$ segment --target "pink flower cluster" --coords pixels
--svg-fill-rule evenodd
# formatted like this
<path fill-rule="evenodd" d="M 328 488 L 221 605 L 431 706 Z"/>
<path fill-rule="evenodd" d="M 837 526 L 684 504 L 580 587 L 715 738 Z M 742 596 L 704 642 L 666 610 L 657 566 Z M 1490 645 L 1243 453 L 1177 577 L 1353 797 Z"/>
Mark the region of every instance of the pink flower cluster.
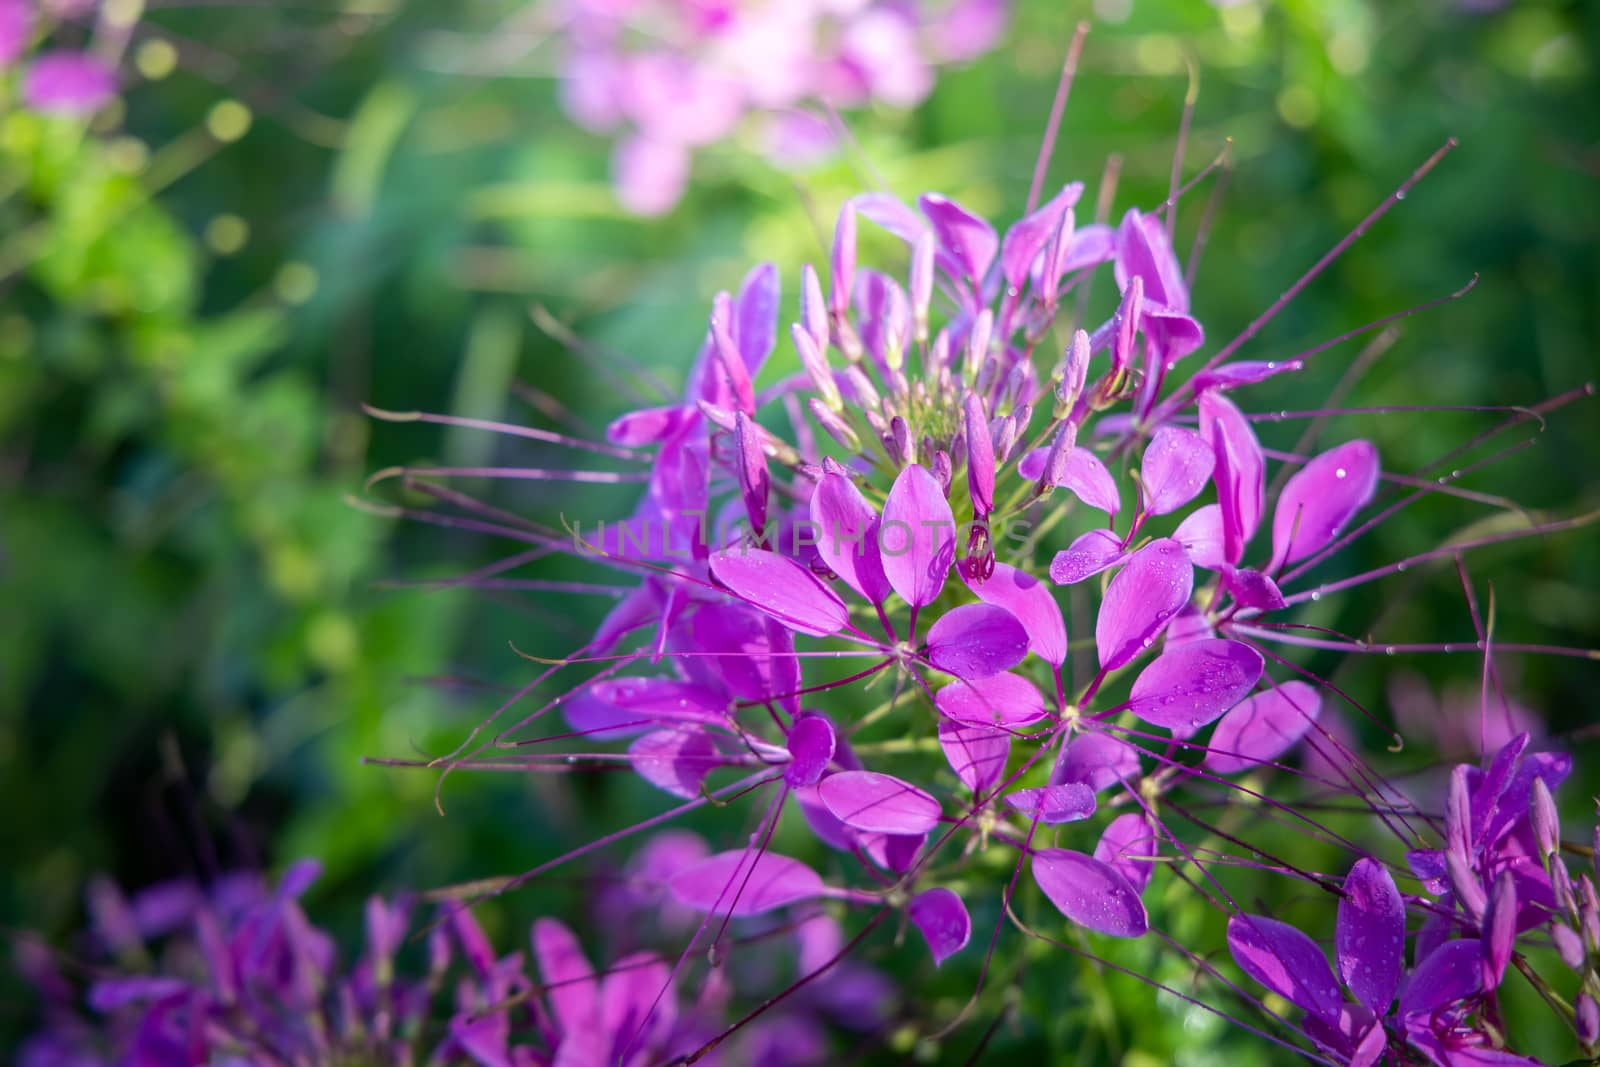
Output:
<path fill-rule="evenodd" d="M 29 108 L 46 114 L 85 115 L 92 113 L 116 97 L 117 79 L 114 67 L 94 51 L 53 47 L 30 55 L 37 34 L 48 33 L 54 21 L 90 15 L 98 6 L 97 0 L 56 0 L 44 4 L 35 0 L 0 0 L 0 69 L 15 68 L 21 71 L 21 98 Z"/>
<path fill-rule="evenodd" d="M 847 110 L 878 102 L 897 107 L 915 106 L 931 91 L 937 66 L 972 58 L 992 48 L 1006 23 L 1007 0 L 563 0 L 563 102 L 574 120 L 593 131 L 618 134 L 613 160 L 613 177 L 622 203 L 636 214 L 653 215 L 668 211 L 683 195 L 695 149 L 727 138 L 748 114 L 762 114 L 768 151 L 789 160 L 825 153 L 834 139 L 827 120 L 801 105 Z"/>

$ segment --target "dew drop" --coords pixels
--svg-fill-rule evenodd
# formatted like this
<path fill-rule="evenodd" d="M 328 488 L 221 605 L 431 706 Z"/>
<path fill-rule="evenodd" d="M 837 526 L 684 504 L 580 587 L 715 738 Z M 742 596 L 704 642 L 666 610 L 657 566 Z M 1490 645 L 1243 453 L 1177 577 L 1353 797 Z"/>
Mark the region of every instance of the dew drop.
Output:
<path fill-rule="evenodd" d="M 1407 196 L 1407 191 L 1402 189 L 1396 191 L 1394 195 L 1396 200 L 1404 200 Z"/>
<path fill-rule="evenodd" d="M 1337 468 L 1335 472 L 1336 478 L 1340 479 L 1344 479 L 1347 475 L 1346 469 L 1342 468 Z"/>
<path fill-rule="evenodd" d="M 1384 650 L 1385 655 L 1392 656 L 1396 655 L 1397 649 L 1393 646 L 1386 646 Z"/>
<path fill-rule="evenodd" d="M 1313 601 L 1320 601 L 1322 597 L 1321 591 L 1312 591 L 1309 598 Z"/>
<path fill-rule="evenodd" d="M 1408 568 L 1408 564 L 1403 562 L 1396 564 L 1397 573 L 1405 573 Z"/>

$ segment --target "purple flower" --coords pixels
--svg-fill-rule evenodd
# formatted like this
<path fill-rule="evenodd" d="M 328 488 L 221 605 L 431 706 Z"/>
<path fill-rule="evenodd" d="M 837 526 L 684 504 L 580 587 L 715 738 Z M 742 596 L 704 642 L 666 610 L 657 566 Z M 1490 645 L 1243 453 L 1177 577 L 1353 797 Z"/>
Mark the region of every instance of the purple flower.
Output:
<path fill-rule="evenodd" d="M 791 163 L 833 150 L 836 135 L 810 105 L 846 110 L 878 101 L 896 107 L 913 107 L 931 91 L 937 66 L 969 60 L 993 48 L 1004 28 L 1010 0 L 956 0 L 912 5 L 885 0 L 797 0 L 780 4 L 739 0 L 711 3 L 653 0 L 619 4 L 605 0 L 564 0 L 558 32 L 563 49 L 563 103 L 574 120 L 591 131 L 618 133 L 612 175 L 624 207 L 637 214 L 656 215 L 671 209 L 683 193 L 694 149 L 728 138 L 749 115 L 766 127 L 763 137 L 775 160 Z"/>

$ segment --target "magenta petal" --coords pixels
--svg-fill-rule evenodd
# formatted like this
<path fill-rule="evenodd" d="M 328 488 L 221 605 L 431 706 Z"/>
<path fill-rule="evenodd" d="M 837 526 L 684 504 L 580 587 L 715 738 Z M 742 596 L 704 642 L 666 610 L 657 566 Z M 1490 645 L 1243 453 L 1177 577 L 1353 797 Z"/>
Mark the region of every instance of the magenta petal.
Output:
<path fill-rule="evenodd" d="M 1131 781 L 1140 777 L 1141 769 L 1137 751 L 1129 745 L 1104 733 L 1080 733 L 1071 738 L 1053 770 L 1050 783 L 1082 782 L 1098 792 L 1124 781 Z"/>
<path fill-rule="evenodd" d="M 965 679 L 985 678 L 1006 670 L 1022 661 L 1028 652 L 1029 637 L 1021 622 L 1006 609 L 981 603 L 958 606 L 945 614 L 928 630 L 926 655 L 935 668 Z"/>
<path fill-rule="evenodd" d="M 816 784 L 833 758 L 837 743 L 836 731 L 830 721 L 820 714 L 807 713 L 796 718 L 787 738 L 787 746 L 792 759 L 784 771 L 785 782 L 796 788 Z"/>
<path fill-rule="evenodd" d="M 967 279 L 976 282 L 982 281 L 994 259 L 999 245 L 998 237 L 990 224 L 942 195 L 930 193 L 919 197 L 918 205 L 933 227 L 941 248 Z"/>
<path fill-rule="evenodd" d="M 735 342 L 750 375 L 753 379 L 776 346 L 780 292 L 779 271 L 773 263 L 763 263 L 751 269 L 742 282 L 736 301 Z"/>
<path fill-rule="evenodd" d="M 609 441 L 620 446 L 634 446 L 659 443 L 676 432 L 683 418 L 683 407 L 669 406 L 636 410 L 619 417 L 607 427 L 606 436 Z"/>
<path fill-rule="evenodd" d="M 843 628 L 848 620 L 848 611 L 843 601 L 801 564 L 789 558 L 764 551 L 715 553 L 710 560 L 710 569 L 713 576 L 732 593 L 797 632 L 817 636 L 828 636 Z"/>
<path fill-rule="evenodd" d="M 1279 610 L 1287 606 L 1281 591 L 1272 578 L 1261 572 L 1247 569 L 1239 570 L 1228 568 L 1224 570 L 1224 585 L 1242 607 L 1264 612 Z"/>
<path fill-rule="evenodd" d="M 741 495 L 752 530 L 758 534 L 765 530 L 771 483 L 766 456 L 763 450 L 759 428 L 741 411 L 736 413 L 734 435 L 737 458 L 736 469 Z"/>
<path fill-rule="evenodd" d="M 1097 805 L 1094 790 L 1078 782 L 1015 790 L 1005 797 L 1008 806 L 1030 817 L 1037 813 L 1038 822 L 1052 825 L 1082 820 L 1093 814 Z"/>
<path fill-rule="evenodd" d="M 1012 225 L 1003 238 L 1001 249 L 1002 273 L 1010 285 L 1020 289 L 1029 277 L 1033 266 L 1058 228 L 1062 225 L 1063 217 L 1081 198 L 1084 188 L 1082 182 L 1074 182 L 1067 185 L 1052 199 L 1029 215 Z"/>
<path fill-rule="evenodd" d="M 1247 645 L 1222 638 L 1187 642 L 1162 654 L 1142 672 L 1133 684 L 1127 709 L 1146 722 L 1172 729 L 1192 731 L 1211 722 L 1244 698 L 1262 675 L 1263 663 L 1261 655 Z"/>
<path fill-rule="evenodd" d="M 691 163 L 689 150 L 676 142 L 641 136 L 630 136 L 616 145 L 612 158 L 612 179 L 619 200 L 625 209 L 637 215 L 656 216 L 664 214 L 677 204 L 687 186 Z"/>
<path fill-rule="evenodd" d="M 1511 871 L 1503 871 L 1496 880 L 1483 924 L 1483 955 L 1484 983 L 1487 988 L 1498 988 L 1502 981 L 1513 950 L 1517 929 L 1517 912 L 1518 904 L 1515 880 Z"/>
<path fill-rule="evenodd" d="M 23 95 L 29 106 L 41 112 L 74 115 L 87 115 L 99 109 L 116 95 L 116 80 L 114 71 L 98 58 L 84 53 L 57 51 L 36 56 L 24 76 Z"/>
<path fill-rule="evenodd" d="M 677 1018 L 677 999 L 671 968 L 649 952 L 632 952 L 616 960 L 601 984 L 598 1033 L 604 1041 L 631 1040 L 635 1049 L 648 1049 L 662 1035 L 670 1031 Z M 633 1063 L 635 1056 L 621 1062 Z"/>
<path fill-rule="evenodd" d="M 1262 517 L 1265 482 L 1265 460 L 1256 436 L 1240 410 L 1218 393 L 1203 393 L 1198 402 L 1201 435 L 1211 445 L 1215 460 L 1213 476 L 1217 489 L 1222 521 L 1225 560 L 1231 564 L 1238 564 Z"/>
<path fill-rule="evenodd" d="M 1248 975 L 1273 992 L 1329 1023 L 1338 1020 L 1342 999 L 1339 987 L 1322 951 L 1311 938 L 1292 926 L 1263 916 L 1242 914 L 1232 916 L 1228 922 L 1227 941 L 1234 960 Z"/>
<path fill-rule="evenodd" d="M 629 713 L 636 718 L 656 721 L 718 723 L 726 720 L 728 701 L 704 686 L 665 678 L 630 678 L 604 680 L 591 687 L 590 692 L 596 700 Z"/>
<path fill-rule="evenodd" d="M 863 832 L 855 834 L 855 840 L 861 850 L 875 863 L 884 869 L 899 874 L 905 874 L 916 861 L 926 837 L 926 833 L 898 834 L 874 832 Z"/>
<path fill-rule="evenodd" d="M 1115 232 L 1115 275 L 1119 288 L 1126 288 L 1132 278 L 1142 279 L 1148 300 L 1182 311 L 1188 310 L 1189 301 L 1181 270 L 1167 236 L 1165 224 L 1158 216 L 1144 214 L 1135 209 L 1129 209 Z"/>
<path fill-rule="evenodd" d="M 1015 674 L 1002 673 L 985 678 L 970 680 L 959 680 L 939 690 L 935 695 L 935 704 L 939 711 L 949 719 L 970 724 L 1021 726 L 1036 721 L 1046 713 L 1043 698 L 1032 682 Z"/>
<path fill-rule="evenodd" d="M 939 742 L 953 771 L 962 782 L 977 794 L 987 794 L 999 782 L 1004 773 L 1010 750 L 1010 736 L 1002 730 L 942 719 L 937 728 Z"/>
<path fill-rule="evenodd" d="M 976 517 L 982 519 L 992 511 L 995 479 L 995 453 L 987 416 L 980 396 L 969 393 L 966 399 L 964 429 L 967 440 L 968 477 L 969 489 Z"/>
<path fill-rule="evenodd" d="M 1344 896 L 1339 903 L 1335 939 L 1338 971 L 1346 986 L 1359 1002 L 1379 1016 L 1385 1015 L 1399 984 L 1405 949 L 1405 910 L 1403 901 L 1388 870 L 1374 859 L 1363 858 L 1354 865 L 1343 883 Z"/>
<path fill-rule="evenodd" d="M 854 211 L 909 244 L 915 244 L 924 233 L 931 232 L 928 223 L 904 202 L 888 193 L 864 193 L 852 198 Z"/>
<path fill-rule="evenodd" d="M 1197 433 L 1172 426 L 1164 426 L 1157 430 L 1144 452 L 1141 469 L 1145 498 L 1145 510 L 1152 515 L 1171 513 L 1190 501 L 1203 489 L 1213 470 L 1215 461 L 1211 448 Z"/>
<path fill-rule="evenodd" d="M 531 929 L 532 950 L 541 980 L 546 989 L 551 1012 L 562 1031 L 571 1032 L 591 1028 L 598 1022 L 597 985 L 592 967 L 571 931 L 556 919 L 538 919 Z"/>
<path fill-rule="evenodd" d="M 982 602 L 1004 608 L 1020 621 L 1028 634 L 1031 650 L 1047 662 L 1059 666 L 1065 661 L 1067 647 L 1067 632 L 1062 612 L 1047 586 L 1024 571 L 1003 563 L 996 562 L 990 575 L 983 580 L 968 579 L 968 587 Z"/>
<path fill-rule="evenodd" d="M 27 48 L 32 31 L 33 11 L 35 0 L 0 0 L 0 66 L 8 66 L 18 58 Z"/>
<path fill-rule="evenodd" d="M 924 833 L 938 824 L 940 805 L 933 797 L 912 785 L 888 775 L 867 771 L 848 771 L 829 776 L 818 783 L 819 796 L 830 812 L 847 826 L 864 831 L 900 835 Z"/>
<path fill-rule="evenodd" d="M 883 569 L 892 588 L 912 607 L 920 607 L 933 601 L 941 592 L 954 557 L 955 531 L 952 513 L 937 479 L 921 465 L 911 465 L 901 472 L 888 493 L 882 519 L 879 540 Z"/>
<path fill-rule="evenodd" d="M 1118 871 L 1136 891 L 1142 894 L 1149 884 L 1159 849 L 1159 838 L 1148 816 L 1139 812 L 1130 812 L 1113 819 L 1105 828 L 1096 846 L 1094 857 Z"/>
<path fill-rule="evenodd" d="M 1102 462 L 1093 453 L 1082 447 L 1074 447 L 1068 455 L 1062 477 L 1058 484 L 1074 493 L 1085 505 L 1114 516 L 1120 509 L 1120 496 L 1116 482 Z"/>
<path fill-rule="evenodd" d="M 1482 946 L 1478 939 L 1460 939 L 1446 942 L 1435 949 L 1415 967 L 1400 996 L 1399 1010 L 1402 1016 L 1429 1014 L 1439 1008 L 1477 994 L 1482 988 L 1483 970 L 1480 964 Z"/>
<path fill-rule="evenodd" d="M 693 613 L 690 648 L 703 656 L 687 658 L 692 677 L 720 687 L 740 700 L 793 702 L 800 685 L 800 662 L 794 654 L 793 634 L 778 622 L 738 603 L 703 603 Z"/>
<path fill-rule="evenodd" d="M 970 939 L 971 929 L 970 917 L 961 898 L 949 888 L 936 887 L 918 894 L 910 903 L 908 910 L 909 917 L 923 935 L 937 965 L 964 947 Z"/>
<path fill-rule="evenodd" d="M 733 850 L 716 854 L 679 872 L 670 880 L 669 889 L 675 899 L 689 908 L 738 918 L 756 915 L 821 895 L 823 890 L 822 877 L 801 862 L 775 853 L 750 850 Z"/>
<path fill-rule="evenodd" d="M 1078 537 L 1069 548 L 1059 551 L 1052 560 L 1049 571 L 1052 582 L 1064 585 L 1074 584 L 1100 573 L 1120 562 L 1125 556 L 1120 537 L 1113 531 L 1106 529 L 1093 529 Z"/>
<path fill-rule="evenodd" d="M 721 763 L 717 748 L 710 736 L 703 730 L 691 728 L 675 730 L 657 730 L 638 738 L 629 748 L 629 759 L 635 771 L 648 781 L 669 793 L 686 799 L 699 795 L 704 778 Z"/>
<path fill-rule="evenodd" d="M 853 589 L 874 603 L 881 603 L 890 590 L 879 549 L 879 519 L 876 511 L 847 476 L 835 470 L 824 474 L 812 495 L 810 510 L 818 552 L 829 567 Z"/>
<path fill-rule="evenodd" d="M 1286 483 L 1276 505 L 1273 526 L 1273 561 L 1270 570 L 1311 556 L 1331 543 L 1360 509 L 1372 500 L 1380 474 L 1377 450 L 1370 442 L 1356 439 L 1313 458 Z"/>
<path fill-rule="evenodd" d="M 1096 641 L 1101 667 L 1107 671 L 1118 669 L 1149 647 L 1172 616 L 1187 603 L 1192 591 L 1193 569 L 1182 546 L 1172 539 L 1159 539 L 1151 542 L 1132 556 L 1125 567 L 1110 582 L 1100 608 L 1096 628 Z"/>
<path fill-rule="evenodd" d="M 1210 390 L 1222 391 L 1242 385 L 1258 383 L 1281 373 L 1299 371 L 1304 365 L 1297 360 L 1284 362 L 1270 361 L 1237 361 L 1221 365 L 1211 371 L 1197 374 L 1189 385 L 1197 396 Z"/>
<path fill-rule="evenodd" d="M 1220 775 L 1236 774 L 1277 759 L 1303 737 L 1320 714 L 1321 700 L 1317 690 L 1307 682 L 1291 681 L 1251 696 L 1227 712 L 1221 719 L 1212 735 L 1204 763 L 1209 770 Z"/>
<path fill-rule="evenodd" d="M 1182 545 L 1194 565 L 1205 569 L 1218 570 L 1228 567 L 1221 509 L 1217 504 L 1203 506 L 1190 513 L 1180 524 L 1172 537 Z"/>
<path fill-rule="evenodd" d="M 1111 936 L 1137 938 L 1148 930 L 1147 915 L 1139 894 L 1116 869 L 1085 854 L 1063 849 L 1040 849 L 1033 854 L 1032 869 L 1035 881 L 1050 900 L 1069 920 L 1085 928 Z"/>

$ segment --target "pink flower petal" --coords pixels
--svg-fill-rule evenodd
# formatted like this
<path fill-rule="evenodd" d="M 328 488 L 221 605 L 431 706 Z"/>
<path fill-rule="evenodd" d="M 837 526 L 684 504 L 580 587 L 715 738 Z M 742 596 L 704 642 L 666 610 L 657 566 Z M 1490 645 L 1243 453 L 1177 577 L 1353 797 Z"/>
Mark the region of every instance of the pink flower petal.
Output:
<path fill-rule="evenodd" d="M 1101 666 L 1106 672 L 1121 667 L 1150 646 L 1172 616 L 1189 601 L 1193 582 L 1193 569 L 1182 546 L 1172 539 L 1157 539 L 1136 552 L 1109 584 L 1097 618 L 1096 641 Z"/>
<path fill-rule="evenodd" d="M 1044 700 L 1032 682 L 1015 674 L 1003 673 L 970 681 L 962 679 L 944 687 L 935 694 L 935 704 L 939 711 L 950 720 L 971 724 L 1019 726 L 1034 722 L 1045 715 Z"/>
<path fill-rule="evenodd" d="M 1021 622 L 1004 608 L 981 603 L 958 606 L 945 614 L 928 630 L 926 656 L 938 669 L 965 679 L 986 678 L 1013 667 L 1024 659 L 1029 647 L 1029 637 Z"/>
<path fill-rule="evenodd" d="M 1231 955 L 1240 968 L 1263 986 L 1326 1022 L 1338 1020 L 1343 999 L 1338 985 L 1322 951 L 1308 936 L 1288 924 L 1261 915 L 1233 915 L 1228 922 L 1227 938 Z"/>
<path fill-rule="evenodd" d="M 1085 819 L 1094 813 L 1097 805 L 1094 790 L 1079 782 L 1016 790 L 1006 795 L 1005 800 L 1010 807 L 1028 816 L 1036 814 L 1040 823 L 1053 825 Z"/>
<path fill-rule="evenodd" d="M 1153 515 L 1167 514 L 1177 510 L 1200 493 L 1211 476 L 1216 461 L 1210 447 L 1197 433 L 1171 426 L 1163 426 L 1156 431 L 1144 453 L 1141 466 L 1146 512 Z"/>
<path fill-rule="evenodd" d="M 1344 897 L 1339 901 L 1335 937 L 1337 966 L 1346 986 L 1360 1003 L 1379 1016 L 1386 1014 L 1398 987 L 1405 953 L 1406 923 L 1404 903 L 1388 870 L 1374 859 L 1363 858 L 1354 865 L 1343 883 Z"/>
<path fill-rule="evenodd" d="M 801 862 L 775 853 L 740 849 L 716 854 L 677 873 L 669 882 L 669 890 L 678 902 L 696 910 L 739 918 L 756 915 L 822 895 L 824 885 L 819 875 Z"/>
<path fill-rule="evenodd" d="M 1003 777 L 1010 750 L 1010 735 L 995 728 L 946 720 L 939 721 L 937 733 L 940 744 L 952 769 L 959 779 L 976 794 L 988 794 Z"/>
<path fill-rule="evenodd" d="M 1130 812 L 1113 819 L 1105 828 L 1096 846 L 1094 857 L 1118 871 L 1136 891 L 1142 894 L 1149 884 L 1155 865 L 1154 857 L 1158 854 L 1160 840 L 1148 816 L 1141 812 Z"/>
<path fill-rule="evenodd" d="M 955 545 L 954 519 L 939 483 L 931 473 L 918 464 L 904 469 L 896 479 L 886 499 L 879 540 L 884 571 L 892 588 L 912 607 L 920 607 L 932 602 L 941 592 L 954 557 Z"/>
<path fill-rule="evenodd" d="M 1261 655 L 1247 645 L 1222 638 L 1187 642 L 1162 654 L 1142 672 L 1133 684 L 1127 709 L 1144 721 L 1175 730 L 1192 731 L 1211 722 L 1245 697 L 1262 675 L 1263 661 Z"/>
<path fill-rule="evenodd" d="M 1265 460 L 1255 434 L 1239 409 L 1219 394 L 1203 393 L 1198 404 L 1201 434 L 1212 447 L 1215 459 L 1214 476 L 1221 510 L 1225 560 L 1231 564 L 1238 564 L 1262 517 L 1265 482 Z"/>
<path fill-rule="evenodd" d="M 938 824 L 940 809 L 938 801 L 918 788 L 891 776 L 869 771 L 847 771 L 826 777 L 818 785 L 819 796 L 830 812 L 844 824 L 858 830 L 898 835 L 922 834 Z"/>
<path fill-rule="evenodd" d="M 878 513 L 846 475 L 835 470 L 824 474 L 812 495 L 810 509 L 817 549 L 824 562 L 854 590 L 874 603 L 881 603 L 891 590 L 880 553 Z"/>
<path fill-rule="evenodd" d="M 1221 719 L 1211 737 L 1204 763 L 1209 770 L 1221 775 L 1237 774 L 1278 758 L 1302 738 L 1316 720 L 1321 710 L 1320 695 L 1312 685 L 1299 681 L 1291 681 L 1250 696 L 1227 712 Z"/>
<path fill-rule="evenodd" d="M 1146 911 L 1137 891 L 1114 868 L 1082 853 L 1059 849 L 1040 849 L 1032 857 L 1033 878 L 1047 897 L 1069 920 L 1087 929 L 1111 936 L 1137 938 L 1149 929 Z"/>
<path fill-rule="evenodd" d="M 1370 502 L 1376 490 L 1379 473 L 1378 453 L 1369 441 L 1353 440 L 1315 457 L 1286 482 L 1274 513 L 1272 569 L 1309 557 L 1333 542 L 1358 511 Z"/>
<path fill-rule="evenodd" d="M 842 600 L 801 564 L 789 558 L 764 551 L 715 553 L 710 560 L 710 569 L 713 576 L 732 593 L 797 632 L 815 636 L 828 636 L 843 628 L 848 620 L 848 611 Z"/>
<path fill-rule="evenodd" d="M 1024 571 L 997 561 L 989 577 L 979 580 L 968 578 L 967 585 L 982 602 L 1004 608 L 1020 621 L 1028 634 L 1031 650 L 1047 662 L 1060 666 L 1065 660 L 1067 648 L 1067 632 L 1062 612 L 1047 586 Z"/>
<path fill-rule="evenodd" d="M 937 887 L 921 892 L 911 900 L 908 910 L 909 917 L 923 935 L 937 966 L 966 945 L 970 939 L 971 921 L 964 903 L 956 893 L 945 887 Z"/>

